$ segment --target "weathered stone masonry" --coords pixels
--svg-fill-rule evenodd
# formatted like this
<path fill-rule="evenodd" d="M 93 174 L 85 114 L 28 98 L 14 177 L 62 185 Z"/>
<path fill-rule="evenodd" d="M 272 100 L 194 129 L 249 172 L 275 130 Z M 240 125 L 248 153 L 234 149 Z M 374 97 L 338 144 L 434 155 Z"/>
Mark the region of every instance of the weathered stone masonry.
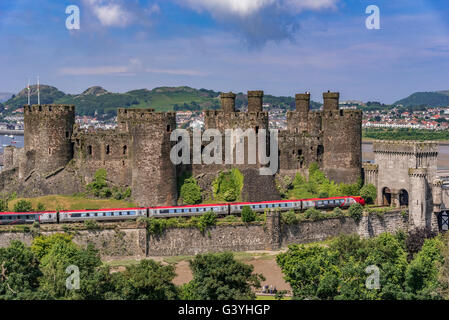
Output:
<path fill-rule="evenodd" d="M 358 234 L 363 237 L 373 237 L 385 232 L 394 233 L 399 230 L 407 231 L 409 225 L 407 215 L 404 215 L 402 210 L 394 210 L 381 217 L 373 213 L 364 217 L 357 223 L 351 218 L 335 218 L 316 221 L 307 221 L 294 225 L 281 225 L 279 213 L 268 213 L 266 224 L 252 224 L 222 225 L 206 229 L 204 233 L 195 228 L 185 228 L 167 229 L 160 235 L 150 235 L 143 227 L 108 230 L 87 230 L 77 231 L 74 236 L 74 241 L 80 245 L 85 246 L 92 242 L 104 257 L 121 256 L 127 256 L 131 257 L 189 255 L 210 252 L 237 251 L 268 250 L 278 250 L 291 244 L 321 241 L 344 234 Z M 19 240 L 30 245 L 33 238 L 30 233 L 12 233 L 0 232 L 0 247 L 8 246 L 11 240 Z M 47 235 L 52 232 L 42 232 Z"/>
<path fill-rule="evenodd" d="M 170 135 L 176 127 L 176 114 L 172 112 L 156 112 L 152 109 L 118 109 L 117 128 L 110 130 L 81 130 L 75 123 L 75 110 L 74 106 L 54 105 L 34 105 L 24 107 L 25 129 L 25 146 L 22 150 L 11 147 L 5 149 L 4 160 L 5 170 L 0 173 L 0 193 L 15 192 L 28 197 L 52 194 L 71 194 L 84 191 L 85 185 L 92 180 L 95 172 L 100 168 L 106 168 L 109 181 L 120 187 L 131 187 L 134 200 L 139 205 L 177 205 L 177 177 L 187 171 L 194 175 L 207 194 L 212 182 L 220 171 L 231 169 L 230 165 L 200 165 L 174 166 L 170 159 L 170 151 L 174 143 L 170 141 Z M 324 104 L 322 111 L 310 111 L 310 94 L 296 94 L 296 109 L 287 114 L 288 129 L 279 133 L 279 170 L 274 176 L 261 176 L 259 172 L 260 164 L 235 165 L 244 174 L 244 187 L 241 200 L 248 201 L 276 200 L 280 198 L 275 181 L 276 176 L 294 175 L 298 172 L 306 174 L 306 170 L 312 162 L 317 162 L 329 178 L 337 182 L 355 182 L 361 175 L 361 111 L 338 109 L 339 93 L 325 92 L 323 96 Z M 240 112 L 235 109 L 235 93 L 221 93 L 222 109 L 205 111 L 205 129 L 219 129 L 223 134 L 226 129 L 241 129 L 268 130 L 268 112 L 263 111 L 263 91 L 248 91 L 248 112 Z M 271 142 L 267 138 L 267 151 Z"/>

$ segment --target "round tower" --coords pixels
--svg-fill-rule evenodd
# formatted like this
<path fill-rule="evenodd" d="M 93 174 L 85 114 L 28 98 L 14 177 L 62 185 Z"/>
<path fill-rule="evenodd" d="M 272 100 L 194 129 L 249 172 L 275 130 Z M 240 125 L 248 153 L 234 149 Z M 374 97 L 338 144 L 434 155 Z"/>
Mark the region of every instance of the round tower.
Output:
<path fill-rule="evenodd" d="M 409 171 L 410 186 L 409 201 L 409 222 L 411 228 L 422 228 L 430 225 L 431 220 L 427 218 L 428 213 L 427 202 L 428 193 L 427 182 L 427 168 L 410 168 Z"/>
<path fill-rule="evenodd" d="M 30 163 L 34 163 L 34 168 L 27 167 L 27 171 L 36 169 L 41 173 L 46 174 L 66 165 L 73 158 L 73 149 L 71 139 L 72 132 L 75 121 L 75 107 L 67 105 L 35 105 L 24 107 L 24 146 L 26 157 L 29 157 Z"/>
<path fill-rule="evenodd" d="M 263 91 L 249 91 L 247 92 L 248 102 L 248 112 L 261 112 L 262 110 L 263 98 L 264 94 Z"/>
<path fill-rule="evenodd" d="M 220 95 L 222 107 L 222 110 L 226 113 L 235 112 L 235 100 L 236 96 L 234 93 L 230 92 L 228 93 L 221 93 Z"/>
<path fill-rule="evenodd" d="M 132 135 L 132 145 L 130 149 L 125 152 L 130 152 L 132 171 L 132 196 L 136 202 L 141 206 L 176 205 L 177 195 L 176 167 L 170 159 L 170 153 L 172 145 L 170 138 L 172 131 L 176 129 L 176 113 L 172 112 L 165 113 L 155 112 L 150 109 L 118 109 L 118 122 L 122 124 L 122 130 L 126 130 Z"/>

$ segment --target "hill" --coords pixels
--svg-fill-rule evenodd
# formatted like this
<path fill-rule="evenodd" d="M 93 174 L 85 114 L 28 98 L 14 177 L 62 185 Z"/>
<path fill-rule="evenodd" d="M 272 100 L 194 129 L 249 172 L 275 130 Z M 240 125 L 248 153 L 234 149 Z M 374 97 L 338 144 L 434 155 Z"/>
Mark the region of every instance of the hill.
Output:
<path fill-rule="evenodd" d="M 208 109 L 216 109 L 220 108 L 219 92 L 205 89 L 196 89 L 185 86 L 177 87 L 158 87 L 151 90 L 145 89 L 134 90 L 124 93 L 112 93 L 99 86 L 95 86 L 87 89 L 80 94 L 66 94 L 54 87 L 46 85 L 40 85 L 41 104 L 68 104 L 76 106 L 77 115 L 82 115 L 93 116 L 96 114 L 105 118 L 110 118 L 116 115 L 116 109 L 120 107 L 145 108 L 152 108 L 158 111 L 198 111 Z M 264 102 L 286 109 L 293 109 L 295 105 L 294 97 L 278 97 L 271 95 L 265 95 Z M 9 112 L 21 107 L 27 103 L 27 91 L 26 87 L 15 96 L 4 103 Z M 247 104 L 247 95 L 239 92 L 236 99 L 236 107 L 239 108 Z M 37 103 L 37 86 L 31 86 L 31 104 Z M 320 104 L 311 101 L 311 108 L 319 108 Z"/>
<path fill-rule="evenodd" d="M 394 104 L 401 104 L 405 106 L 419 106 L 423 105 L 432 107 L 443 106 L 449 106 L 449 91 L 438 91 L 434 92 L 418 92 L 414 93 L 408 97 L 395 102 Z"/>

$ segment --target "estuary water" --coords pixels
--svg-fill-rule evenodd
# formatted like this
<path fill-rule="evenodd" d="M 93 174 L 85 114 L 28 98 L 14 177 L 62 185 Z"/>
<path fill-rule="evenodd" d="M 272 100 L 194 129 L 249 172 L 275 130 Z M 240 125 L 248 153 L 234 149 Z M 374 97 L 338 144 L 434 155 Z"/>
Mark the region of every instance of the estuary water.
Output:
<path fill-rule="evenodd" d="M 2 134 L 0 136 L 0 153 L 3 153 L 4 147 L 9 146 L 15 146 L 19 148 L 22 148 L 24 145 L 24 136 L 22 135 L 12 135 L 14 136 Z"/>

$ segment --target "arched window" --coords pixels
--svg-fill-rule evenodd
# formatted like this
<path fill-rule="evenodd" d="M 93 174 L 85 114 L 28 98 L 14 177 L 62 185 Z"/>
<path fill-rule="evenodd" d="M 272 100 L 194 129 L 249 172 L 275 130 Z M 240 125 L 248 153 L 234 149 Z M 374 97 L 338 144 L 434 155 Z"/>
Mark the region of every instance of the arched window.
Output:
<path fill-rule="evenodd" d="M 108 144 L 106 147 L 106 154 L 109 155 L 110 153 L 110 147 Z"/>
<path fill-rule="evenodd" d="M 87 149 L 88 153 L 88 155 L 92 155 L 93 152 L 92 147 L 90 144 Z"/>
<path fill-rule="evenodd" d="M 127 145 L 124 145 L 123 148 L 123 155 L 126 155 L 127 153 Z"/>

